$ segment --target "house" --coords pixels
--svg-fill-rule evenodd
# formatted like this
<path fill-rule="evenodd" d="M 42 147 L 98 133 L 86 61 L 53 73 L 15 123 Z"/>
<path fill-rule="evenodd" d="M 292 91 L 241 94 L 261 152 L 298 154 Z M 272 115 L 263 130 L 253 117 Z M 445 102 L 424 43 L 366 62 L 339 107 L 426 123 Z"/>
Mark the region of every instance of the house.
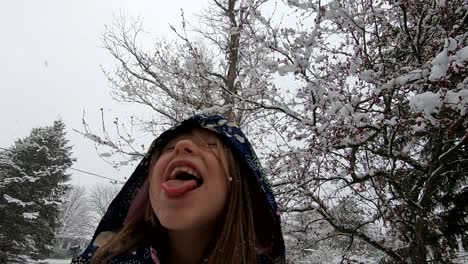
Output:
<path fill-rule="evenodd" d="M 58 237 L 53 249 L 54 254 L 50 257 L 59 258 L 68 258 L 76 256 L 82 252 L 88 244 L 90 240 L 89 238 L 85 237 Z"/>

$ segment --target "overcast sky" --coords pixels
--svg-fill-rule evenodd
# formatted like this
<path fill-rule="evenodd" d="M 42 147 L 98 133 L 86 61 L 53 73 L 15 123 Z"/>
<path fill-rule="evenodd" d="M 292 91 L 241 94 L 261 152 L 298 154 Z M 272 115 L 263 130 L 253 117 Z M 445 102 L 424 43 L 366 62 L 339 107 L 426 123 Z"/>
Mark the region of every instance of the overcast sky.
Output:
<path fill-rule="evenodd" d="M 118 117 L 122 119 L 133 113 L 146 114 L 134 106 L 113 101 L 106 79 L 101 70 L 101 66 L 111 70 L 115 62 L 102 46 L 101 40 L 105 25 L 112 23 L 114 15 L 139 16 L 144 20 L 145 29 L 156 36 L 166 36 L 170 34 L 168 23 L 179 25 L 180 19 L 180 11 L 182 7 L 187 18 L 192 18 L 191 14 L 200 12 L 208 0 L 173 0 L 169 1 L 143 0 L 82 0 L 76 1 L 42 0 L 0 1 L 0 122 L 2 129 L 0 135 L 0 147 L 10 147 L 16 139 L 27 136 L 33 127 L 49 125 L 60 116 L 67 125 L 68 137 L 74 146 L 74 155 L 78 160 L 73 167 L 121 180 L 132 172 L 131 168 L 116 170 L 98 158 L 92 143 L 73 131 L 72 128 L 82 130 L 81 119 L 84 110 L 92 127 L 99 128 L 100 108 L 104 108 L 109 118 Z M 107 181 L 72 170 L 72 184 L 89 186 Z"/>

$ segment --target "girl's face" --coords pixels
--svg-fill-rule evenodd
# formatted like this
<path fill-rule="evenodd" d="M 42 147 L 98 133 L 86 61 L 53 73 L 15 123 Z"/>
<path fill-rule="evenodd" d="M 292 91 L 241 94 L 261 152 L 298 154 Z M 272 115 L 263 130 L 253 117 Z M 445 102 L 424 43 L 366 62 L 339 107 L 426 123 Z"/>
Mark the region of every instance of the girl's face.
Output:
<path fill-rule="evenodd" d="M 226 161 L 220 147 L 221 143 L 215 134 L 200 128 L 195 128 L 183 134 L 176 135 L 165 146 L 150 173 L 150 197 L 151 205 L 162 226 L 170 230 L 190 230 L 204 228 L 215 223 L 220 216 L 225 206 L 227 194 L 227 177 L 225 167 Z"/>

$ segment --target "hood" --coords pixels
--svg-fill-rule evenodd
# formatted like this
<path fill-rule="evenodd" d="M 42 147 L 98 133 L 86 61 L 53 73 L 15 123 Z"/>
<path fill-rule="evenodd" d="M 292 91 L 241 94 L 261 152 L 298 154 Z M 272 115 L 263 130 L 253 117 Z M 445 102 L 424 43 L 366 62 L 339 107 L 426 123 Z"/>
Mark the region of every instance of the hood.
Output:
<path fill-rule="evenodd" d="M 199 127 L 211 130 L 217 134 L 225 144 L 229 146 L 235 156 L 240 160 L 244 161 L 247 166 L 251 171 L 251 176 L 256 177 L 248 184 L 255 184 L 251 187 L 255 190 L 253 201 L 254 213 L 254 223 L 256 220 L 256 230 L 257 236 L 263 236 L 260 240 L 267 241 L 271 245 L 272 257 L 279 260 L 284 260 L 285 251 L 283 237 L 282 237 L 278 207 L 264 172 L 257 157 L 248 140 L 236 124 L 221 116 L 196 115 L 182 122 L 161 134 L 158 138 L 154 140 L 146 154 L 138 165 L 133 173 L 121 190 L 111 203 L 106 213 L 100 222 L 96 230 L 90 245 L 91 246 L 96 238 L 101 232 L 117 230 L 121 228 L 124 222 L 131 204 L 133 200 L 145 181 L 149 172 L 150 163 L 153 153 L 164 146 L 168 139 L 178 131 L 187 127 Z M 257 230 L 257 226 L 260 226 L 262 230 Z"/>

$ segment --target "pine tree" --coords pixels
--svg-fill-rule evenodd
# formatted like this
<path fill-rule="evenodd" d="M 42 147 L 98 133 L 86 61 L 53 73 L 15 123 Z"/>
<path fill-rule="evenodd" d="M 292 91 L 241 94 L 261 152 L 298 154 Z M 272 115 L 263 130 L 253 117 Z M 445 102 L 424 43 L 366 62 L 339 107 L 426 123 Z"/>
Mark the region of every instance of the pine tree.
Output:
<path fill-rule="evenodd" d="M 50 254 L 56 230 L 59 226 L 59 207 L 63 196 L 68 188 L 66 183 L 71 176 L 66 172 L 76 159 L 72 158 L 71 146 L 66 138 L 65 125 L 62 120 L 57 120 L 50 126 L 33 129 L 28 137 L 17 140 L 11 148 L 0 153 L 0 263 L 23 263 L 29 259 L 43 259 Z"/>

